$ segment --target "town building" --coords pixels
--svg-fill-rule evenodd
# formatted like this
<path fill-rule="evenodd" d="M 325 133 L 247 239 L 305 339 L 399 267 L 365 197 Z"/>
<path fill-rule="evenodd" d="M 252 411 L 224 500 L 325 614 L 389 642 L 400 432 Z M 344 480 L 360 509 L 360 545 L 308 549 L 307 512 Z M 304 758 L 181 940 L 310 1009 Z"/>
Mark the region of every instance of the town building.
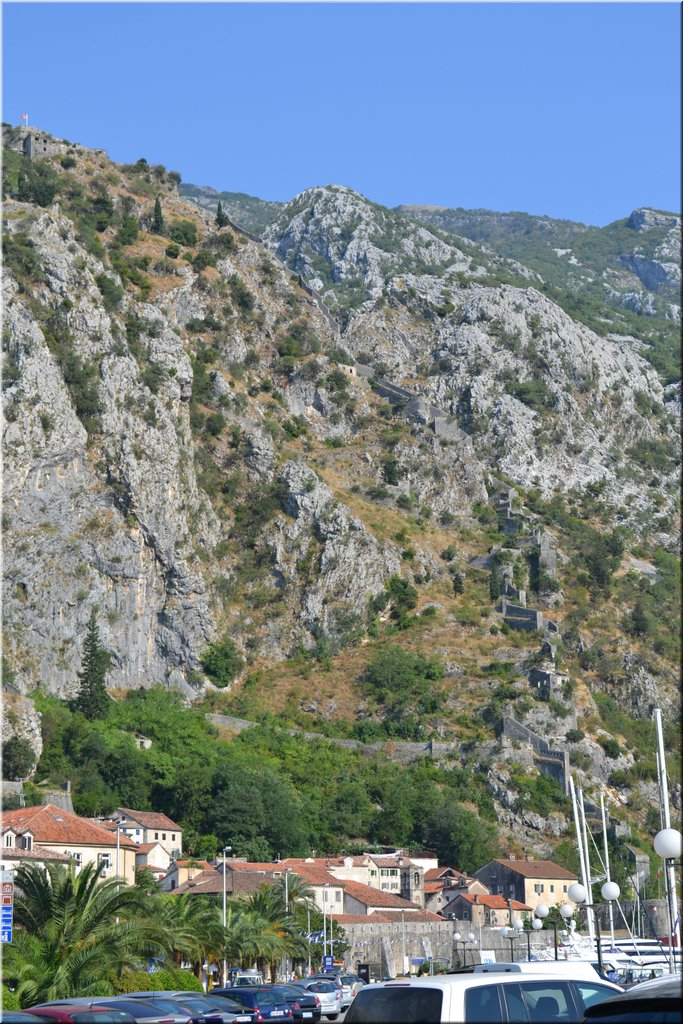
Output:
<path fill-rule="evenodd" d="M 474 876 L 485 884 L 491 893 L 528 904 L 534 909 L 539 902 L 551 908 L 568 902 L 567 892 L 570 885 L 578 880 L 578 875 L 548 860 L 537 860 L 509 858 L 493 860 L 474 872 Z"/>
<path fill-rule="evenodd" d="M 138 844 L 147 844 L 153 842 L 160 843 L 172 859 L 179 859 L 182 855 L 182 828 L 163 813 L 142 811 L 126 808 L 117 808 L 112 817 L 112 821 L 134 842 Z"/>

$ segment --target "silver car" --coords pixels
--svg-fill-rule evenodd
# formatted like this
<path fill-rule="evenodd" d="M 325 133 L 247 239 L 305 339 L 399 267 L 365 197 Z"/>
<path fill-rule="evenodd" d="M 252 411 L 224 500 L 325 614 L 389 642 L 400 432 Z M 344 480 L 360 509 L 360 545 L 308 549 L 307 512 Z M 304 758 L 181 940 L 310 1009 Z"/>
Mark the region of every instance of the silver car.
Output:
<path fill-rule="evenodd" d="M 331 1021 L 335 1021 L 342 1011 L 342 987 L 332 979 L 328 980 L 313 978 L 308 978 L 296 984 L 319 997 L 322 1015 Z"/>
<path fill-rule="evenodd" d="M 353 999 L 364 983 L 356 974 L 342 974 L 338 976 L 342 986 L 342 1009 L 344 1010 L 349 1007 Z"/>

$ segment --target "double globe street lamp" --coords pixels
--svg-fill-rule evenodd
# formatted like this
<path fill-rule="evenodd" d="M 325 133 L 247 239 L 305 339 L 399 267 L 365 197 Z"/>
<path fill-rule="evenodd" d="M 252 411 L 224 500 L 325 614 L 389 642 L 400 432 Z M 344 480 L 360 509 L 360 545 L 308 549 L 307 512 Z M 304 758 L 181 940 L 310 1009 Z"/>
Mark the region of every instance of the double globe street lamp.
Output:
<path fill-rule="evenodd" d="M 577 882 L 569 886 L 567 896 L 578 905 L 584 904 L 588 913 L 592 913 L 595 926 L 598 969 L 599 974 L 603 976 L 602 948 L 599 916 L 595 906 L 592 902 L 592 895 L 589 901 L 590 887 L 588 891 L 582 884 Z M 606 881 L 601 888 L 601 894 L 605 902 L 609 904 L 618 899 L 620 894 L 620 887 L 614 881 Z"/>
<path fill-rule="evenodd" d="M 535 913 L 535 918 L 531 925 L 535 930 L 539 930 L 543 928 L 545 919 L 549 917 L 550 911 L 549 907 L 545 903 L 540 903 L 536 906 Z M 573 908 L 567 904 L 563 904 L 560 908 L 560 915 L 567 923 L 573 915 Z M 558 961 L 557 920 L 551 920 L 550 923 L 553 929 L 554 945 L 554 959 Z"/>

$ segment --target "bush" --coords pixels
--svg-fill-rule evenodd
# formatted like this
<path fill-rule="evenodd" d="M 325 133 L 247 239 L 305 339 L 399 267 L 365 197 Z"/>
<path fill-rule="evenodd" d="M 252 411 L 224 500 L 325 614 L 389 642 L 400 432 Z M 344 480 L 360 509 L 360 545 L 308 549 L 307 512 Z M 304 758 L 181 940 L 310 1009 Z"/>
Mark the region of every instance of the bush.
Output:
<path fill-rule="evenodd" d="M 6 779 L 14 781 L 21 780 L 28 777 L 32 773 L 36 760 L 36 756 L 30 743 L 26 738 L 14 735 L 7 742 L 2 744 L 2 755 L 3 775 Z"/>
<path fill-rule="evenodd" d="M 180 248 L 178 244 L 174 243 L 170 243 L 165 250 L 165 255 L 171 259 L 175 259 L 179 256 L 180 252 Z"/>
<path fill-rule="evenodd" d="M 572 743 L 579 742 L 583 739 L 585 735 L 583 731 L 579 729 L 569 729 L 565 735 L 567 742 Z"/>
<path fill-rule="evenodd" d="M 202 667 L 215 686 L 224 687 L 228 686 L 244 667 L 244 661 L 230 637 L 224 637 L 222 641 L 211 645 L 201 660 Z"/>
<path fill-rule="evenodd" d="M 203 987 L 198 979 L 188 970 L 167 968 L 149 973 L 145 971 L 125 971 L 118 977 L 114 978 L 114 989 L 117 994 L 124 994 L 142 991 L 171 991 L 178 990 L 203 992 Z"/>
<path fill-rule="evenodd" d="M 612 737 L 599 737 L 598 743 L 599 742 L 605 753 L 609 758 L 614 759 L 618 758 L 620 756 L 621 752 L 619 745 Z"/>
<path fill-rule="evenodd" d="M 169 230 L 169 236 L 173 241 L 182 245 L 192 246 L 196 245 L 198 236 L 196 227 L 193 222 L 186 220 L 172 221 Z"/>
<path fill-rule="evenodd" d="M 98 274 L 95 279 L 103 298 L 105 306 L 109 310 L 118 305 L 123 297 L 124 292 L 122 287 L 106 274 Z"/>

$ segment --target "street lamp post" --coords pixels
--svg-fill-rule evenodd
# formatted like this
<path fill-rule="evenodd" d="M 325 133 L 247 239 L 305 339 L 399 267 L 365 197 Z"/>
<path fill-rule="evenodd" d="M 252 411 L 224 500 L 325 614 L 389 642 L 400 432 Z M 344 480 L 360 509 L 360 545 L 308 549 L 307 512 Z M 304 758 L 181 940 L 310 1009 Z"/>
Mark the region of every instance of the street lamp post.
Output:
<path fill-rule="evenodd" d="M 329 883 L 325 883 L 323 887 L 323 950 L 324 956 L 327 956 L 327 908 L 329 888 Z"/>
<path fill-rule="evenodd" d="M 307 907 L 307 929 L 308 951 L 307 965 L 308 969 L 308 973 L 310 976 L 312 970 L 311 965 L 311 932 L 310 911 L 310 907 Z"/>
<path fill-rule="evenodd" d="M 581 883 L 573 883 L 568 890 L 567 896 L 576 903 L 585 905 L 588 913 L 592 914 L 595 925 L 597 951 L 598 969 L 599 975 L 603 975 L 602 945 L 601 940 L 599 916 L 595 911 L 595 907 L 588 897 L 590 892 Z M 609 903 L 618 898 L 620 894 L 620 887 L 614 882 L 608 881 L 601 888 L 601 894 L 604 900 Z"/>
<path fill-rule="evenodd" d="M 468 934 L 467 939 L 470 945 L 472 953 L 472 964 L 474 964 L 474 950 L 476 947 L 476 938 L 473 932 L 470 931 Z M 466 966 L 466 950 L 464 956 L 464 962 L 463 966 Z"/>
<path fill-rule="evenodd" d="M 224 952 L 222 964 L 222 985 L 224 989 L 227 985 L 227 972 L 226 945 L 227 913 L 226 869 L 226 854 L 232 850 L 232 846 L 225 846 L 222 851 L 223 869 L 222 876 L 222 908 L 223 938 Z"/>
<path fill-rule="evenodd" d="M 522 937 L 525 933 L 524 923 L 521 918 L 516 921 L 514 926 L 518 936 Z M 527 960 L 530 961 L 531 959 L 530 935 L 530 931 L 526 931 L 527 951 Z"/>
<path fill-rule="evenodd" d="M 543 927 L 544 920 L 548 918 L 550 911 L 547 905 L 539 903 L 535 910 L 535 918 L 541 921 L 538 925 L 535 920 L 532 926 L 537 930 Z M 553 929 L 554 959 L 558 960 L 557 922 L 553 920 L 550 923 Z M 560 907 L 560 913 L 564 920 L 568 920 L 573 915 L 573 909 L 566 904 Z"/>
<path fill-rule="evenodd" d="M 534 917 L 532 924 L 532 929 L 537 932 L 543 928 L 543 922 L 539 917 Z"/>
<path fill-rule="evenodd" d="M 456 948 L 456 955 L 460 961 L 460 956 L 458 950 L 458 943 L 463 939 L 459 931 L 456 931 L 453 936 L 453 940 L 455 944 Z M 463 959 L 462 966 L 465 966 L 464 961 L 464 942 L 463 944 Z"/>
<path fill-rule="evenodd" d="M 504 926 L 501 930 L 501 934 L 510 941 L 511 950 L 510 955 L 510 960 L 513 964 L 515 961 L 514 950 L 515 928 L 508 926 Z"/>
<path fill-rule="evenodd" d="M 674 861 L 680 860 L 683 849 L 683 838 L 680 832 L 668 827 L 658 832 L 654 840 L 654 849 L 664 862 L 665 889 L 669 922 L 669 963 L 670 973 L 674 973 L 674 944 L 680 949 L 681 936 L 680 929 L 680 918 L 676 906 L 676 894 Z"/>

